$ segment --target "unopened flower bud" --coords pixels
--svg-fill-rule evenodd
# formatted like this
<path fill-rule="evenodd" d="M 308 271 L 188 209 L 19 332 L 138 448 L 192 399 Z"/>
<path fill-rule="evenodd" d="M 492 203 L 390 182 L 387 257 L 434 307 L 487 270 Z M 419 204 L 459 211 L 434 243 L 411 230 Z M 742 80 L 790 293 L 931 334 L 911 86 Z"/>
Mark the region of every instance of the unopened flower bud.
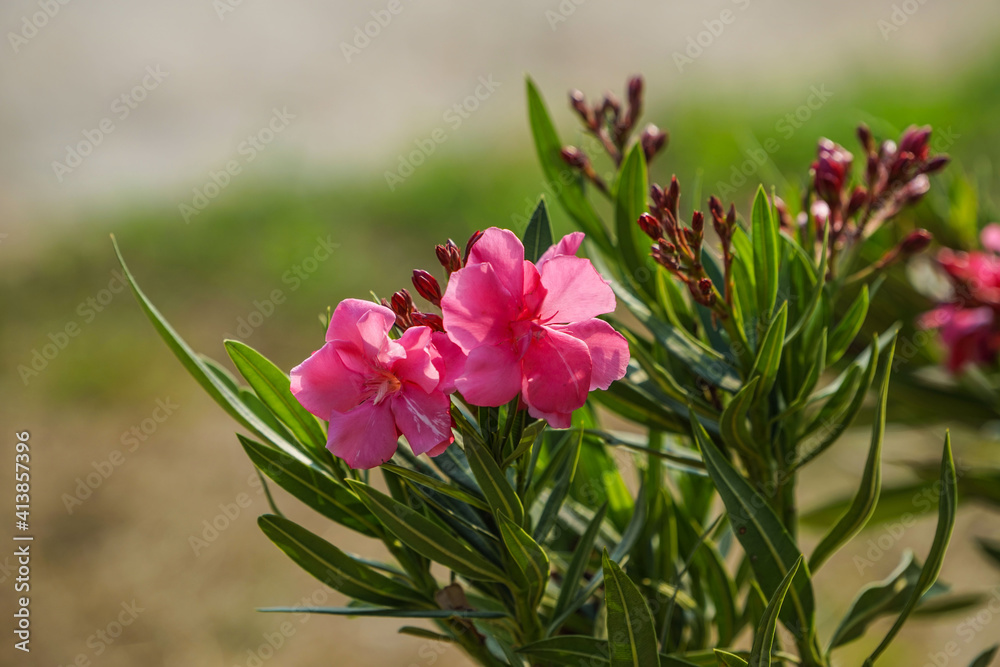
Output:
<path fill-rule="evenodd" d="M 713 290 L 713 285 L 712 281 L 708 278 L 703 278 L 698 281 L 698 288 L 702 295 L 706 295 L 711 294 Z"/>
<path fill-rule="evenodd" d="M 412 282 L 418 294 L 436 306 L 440 306 L 442 295 L 440 286 L 435 277 L 426 271 L 417 269 L 413 271 Z"/>
<path fill-rule="evenodd" d="M 905 184 L 899 193 L 898 200 L 904 203 L 911 203 L 916 201 L 922 197 L 930 188 L 930 183 L 928 178 L 925 174 L 920 174 Z"/>
<path fill-rule="evenodd" d="M 484 232 L 479 230 L 472 234 L 466 244 L 463 259 L 463 264 L 468 261 L 471 251 L 474 246 L 479 240 L 483 236 Z"/>
<path fill-rule="evenodd" d="M 566 146 L 561 149 L 561 156 L 564 162 L 571 167 L 578 169 L 583 169 L 587 167 L 589 163 L 588 157 L 579 149 L 573 146 Z"/>
<path fill-rule="evenodd" d="M 663 209 L 665 194 L 662 188 L 658 184 L 653 184 L 650 188 L 650 196 L 655 206 L 659 209 Z"/>
<path fill-rule="evenodd" d="M 866 153 L 870 153 L 874 152 L 875 144 L 873 136 L 870 130 L 866 125 L 862 123 L 857 127 L 857 136 Z"/>
<path fill-rule="evenodd" d="M 918 229 L 911 232 L 907 236 L 899 245 L 901 253 L 908 255 L 920 253 L 928 247 L 933 239 L 933 235 L 926 229 Z"/>
<path fill-rule="evenodd" d="M 638 224 L 644 233 L 655 241 L 661 238 L 664 234 L 664 229 L 660 222 L 653 216 L 648 213 L 642 213 L 638 219 Z"/>
<path fill-rule="evenodd" d="M 582 91 L 574 89 L 569 94 L 571 106 L 576 112 L 587 126 L 591 127 L 595 125 L 594 117 L 591 111 L 587 106 L 585 97 Z"/>
<path fill-rule="evenodd" d="M 667 133 L 661 130 L 653 124 L 648 124 L 640 136 L 640 141 L 647 163 L 651 161 L 663 148 L 666 144 L 668 137 Z"/>
<path fill-rule="evenodd" d="M 910 126 L 903 134 L 900 140 L 899 147 L 900 153 L 908 153 L 912 155 L 914 159 L 921 162 L 926 160 L 929 152 L 929 141 L 932 130 L 930 126 L 916 127 L 918 126 Z"/>
<path fill-rule="evenodd" d="M 641 108 L 643 91 L 644 85 L 642 77 L 637 75 L 630 78 L 627 85 L 628 102 L 631 107 L 637 110 Z"/>
<path fill-rule="evenodd" d="M 948 155 L 941 155 L 933 158 L 928 161 L 922 170 L 924 174 L 932 175 L 942 170 L 950 163 L 951 159 Z"/>
<path fill-rule="evenodd" d="M 440 264 L 444 267 L 448 275 L 462 268 L 462 257 L 459 249 L 453 241 L 449 239 L 447 243 L 442 245 L 437 245 L 435 248 L 436 255 Z"/>
<path fill-rule="evenodd" d="M 670 186 L 664 198 L 664 209 L 670 211 L 676 219 L 680 193 L 679 184 L 675 174 L 672 178 Z"/>
<path fill-rule="evenodd" d="M 444 332 L 443 321 L 440 315 L 418 312 L 414 312 L 411 316 L 412 326 L 426 326 L 435 331 Z"/>
<path fill-rule="evenodd" d="M 402 330 L 409 328 L 412 324 L 411 315 L 414 309 L 412 299 L 409 293 L 405 288 L 393 294 L 390 304 L 391 309 L 396 315 L 396 325 Z"/>
<path fill-rule="evenodd" d="M 868 192 L 863 186 L 857 186 L 852 193 L 848 206 L 846 214 L 848 218 L 854 215 L 864 205 L 868 198 Z"/>
<path fill-rule="evenodd" d="M 692 214 L 692 218 L 691 229 L 698 237 L 702 237 L 704 226 L 704 214 L 700 211 L 694 211 Z"/>

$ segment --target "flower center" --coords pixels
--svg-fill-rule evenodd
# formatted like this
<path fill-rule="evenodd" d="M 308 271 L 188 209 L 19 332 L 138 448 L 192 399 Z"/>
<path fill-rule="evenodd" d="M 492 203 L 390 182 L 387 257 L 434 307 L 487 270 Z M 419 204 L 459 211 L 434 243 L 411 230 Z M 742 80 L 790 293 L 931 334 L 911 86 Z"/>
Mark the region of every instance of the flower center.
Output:
<path fill-rule="evenodd" d="M 362 394 L 365 400 L 372 399 L 374 404 L 378 405 L 387 397 L 401 388 L 401 383 L 399 379 L 389 371 L 383 369 L 375 368 L 371 375 L 367 376 L 364 381 L 362 390 Z"/>

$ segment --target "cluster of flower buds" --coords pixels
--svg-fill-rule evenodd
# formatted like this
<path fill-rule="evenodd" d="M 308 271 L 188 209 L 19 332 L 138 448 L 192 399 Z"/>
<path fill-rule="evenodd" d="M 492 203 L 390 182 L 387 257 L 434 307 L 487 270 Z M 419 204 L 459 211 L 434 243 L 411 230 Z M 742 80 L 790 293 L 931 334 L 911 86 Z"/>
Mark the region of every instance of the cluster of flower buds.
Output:
<path fill-rule="evenodd" d="M 638 223 L 643 232 L 654 241 L 651 253 L 655 261 L 684 283 L 695 301 L 710 308 L 715 308 L 718 304 L 716 287 L 707 274 L 701 261 L 705 222 L 703 212 L 693 211 L 690 227 L 684 227 L 679 222 L 678 214 L 680 191 L 678 182 L 675 175 L 667 191 L 654 183 L 650 192 L 653 205 L 649 213 L 644 213 L 638 218 Z M 713 196 L 710 201 L 713 225 L 723 244 L 726 273 L 726 291 L 727 303 L 730 293 L 731 241 L 735 223 L 735 209 L 731 207 L 728 215 L 724 215 L 721 202 Z M 725 309 L 717 308 L 721 313 Z"/>
<path fill-rule="evenodd" d="M 589 105 L 582 91 L 572 90 L 569 95 L 571 106 L 579 117 L 587 132 L 596 138 L 616 166 L 620 166 L 627 146 L 642 113 L 644 84 L 642 77 L 634 76 L 629 79 L 627 85 L 627 99 L 624 106 L 612 92 L 607 92 L 600 101 Z M 577 147 L 567 146 L 562 151 L 562 157 L 569 166 L 582 172 L 597 188 L 607 193 L 607 186 L 596 173 L 587 155 Z M 639 134 L 638 141 L 644 153 L 647 163 L 666 147 L 669 134 L 652 124 L 648 124 Z"/>
<path fill-rule="evenodd" d="M 820 139 L 816 160 L 811 167 L 813 189 L 818 200 L 809 207 L 817 223 L 817 237 L 821 237 L 823 228 L 829 221 L 831 248 L 842 240 L 853 241 L 871 234 L 880 225 L 897 214 L 906 206 L 919 200 L 929 189 L 928 176 L 941 171 L 950 160 L 946 155 L 930 156 L 931 128 L 911 126 L 903 134 L 898 144 L 889 140 L 877 143 L 867 126 L 860 125 L 857 132 L 865 160 L 863 183 L 851 189 L 850 184 L 854 156 L 844 148 L 827 139 Z"/>
<path fill-rule="evenodd" d="M 382 299 L 381 303 L 392 310 L 396 315 L 396 326 L 402 331 L 414 326 L 427 326 L 436 331 L 444 331 L 442 319 L 440 315 L 418 311 L 407 288 L 394 293 L 391 300 Z M 440 244 L 435 247 L 436 256 L 448 276 L 464 267 L 473 246 L 483 235 L 483 231 L 477 231 L 469 239 L 463 252 L 450 238 L 445 244 Z M 443 291 L 437 279 L 429 272 L 419 269 L 414 269 L 411 280 L 416 293 L 436 307 L 440 308 Z"/>

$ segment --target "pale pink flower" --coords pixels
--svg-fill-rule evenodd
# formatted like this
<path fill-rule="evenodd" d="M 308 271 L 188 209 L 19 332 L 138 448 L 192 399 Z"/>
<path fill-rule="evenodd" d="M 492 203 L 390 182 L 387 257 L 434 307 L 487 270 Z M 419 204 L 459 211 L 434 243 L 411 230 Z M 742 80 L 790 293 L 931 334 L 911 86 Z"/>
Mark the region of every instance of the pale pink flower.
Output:
<path fill-rule="evenodd" d="M 568 235 L 544 253 L 535 264 L 525 260 L 523 245 L 512 232 L 490 227 L 473 246 L 466 266 L 451 275 L 442 303 L 444 328 L 450 338 L 467 354 L 464 371 L 456 380 L 456 386 L 467 401 L 480 406 L 500 406 L 519 396 L 533 417 L 545 419 L 556 428 L 569 428 L 572 412 L 583 406 L 590 390 L 605 389 L 624 375 L 629 358 L 627 341 L 608 324 L 596 316 L 614 311 L 616 297 L 589 260 L 574 256 L 585 235 L 579 232 Z"/>
<path fill-rule="evenodd" d="M 324 346 L 291 371 L 291 391 L 306 409 L 329 422 L 328 449 L 353 468 L 372 468 L 389 460 L 395 452 L 399 435 L 404 435 L 415 454 L 438 455 L 453 442 L 450 400 L 441 387 L 444 361 L 433 341 L 433 330 L 424 326 L 408 328 L 398 340 L 389 339 L 388 333 L 397 319 L 391 310 L 375 303 L 353 299 L 340 302 L 332 315 Z"/>

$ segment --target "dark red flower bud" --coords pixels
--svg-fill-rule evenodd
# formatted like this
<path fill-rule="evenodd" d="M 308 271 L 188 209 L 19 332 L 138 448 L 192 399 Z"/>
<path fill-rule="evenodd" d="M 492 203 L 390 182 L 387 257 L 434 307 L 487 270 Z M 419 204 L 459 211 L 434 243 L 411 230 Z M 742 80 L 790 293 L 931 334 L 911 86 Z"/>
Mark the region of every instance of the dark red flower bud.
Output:
<path fill-rule="evenodd" d="M 436 245 L 435 250 L 439 262 L 445 269 L 449 275 L 454 272 L 462 268 L 462 257 L 459 249 L 453 241 L 449 239 L 447 243 L 443 245 Z"/>
<path fill-rule="evenodd" d="M 846 214 L 848 218 L 852 216 L 867 202 L 868 196 L 867 190 L 861 186 L 857 186 L 853 192 L 849 202 Z"/>
<path fill-rule="evenodd" d="M 439 284 L 435 277 L 426 271 L 417 269 L 413 271 L 412 282 L 418 294 L 436 306 L 440 306 L 442 295 L 441 289 Z"/>
<path fill-rule="evenodd" d="M 812 165 L 814 177 L 814 188 L 818 195 L 832 206 L 840 202 L 843 189 L 848 179 L 853 157 L 847 150 L 825 138 L 819 141 L 817 154 L 818 158 Z"/>
<path fill-rule="evenodd" d="M 900 250 L 903 254 L 910 255 L 920 253 L 928 247 L 933 239 L 933 235 L 926 229 L 918 229 L 911 232 L 899 245 Z"/>
<path fill-rule="evenodd" d="M 588 157 L 579 149 L 572 146 L 567 146 L 562 148 L 561 152 L 561 156 L 565 163 L 571 167 L 579 169 L 583 169 L 587 167 L 589 163 Z"/>
<path fill-rule="evenodd" d="M 480 230 L 473 233 L 470 237 L 466 244 L 463 259 L 463 264 L 468 261 L 469 256 L 471 251 L 473 247 L 479 240 L 483 236 L 484 232 Z"/>
<path fill-rule="evenodd" d="M 701 240 L 701 236 L 694 230 L 690 228 L 683 228 L 684 237 L 688 244 L 693 246 L 698 244 Z"/>
<path fill-rule="evenodd" d="M 708 278 L 703 278 L 698 281 L 698 288 L 702 295 L 706 295 L 711 294 L 713 290 L 713 285 L 712 281 Z"/>
<path fill-rule="evenodd" d="M 897 196 L 897 201 L 906 204 L 912 203 L 918 200 L 929 190 L 930 184 L 929 180 L 926 175 L 921 174 L 915 177 L 905 184 L 899 192 Z"/>
<path fill-rule="evenodd" d="M 940 155 L 932 158 L 928 161 L 922 170 L 924 174 L 932 175 L 942 170 L 950 163 L 951 159 L 948 155 Z"/>
<path fill-rule="evenodd" d="M 675 174 L 672 178 L 670 186 L 665 196 L 663 208 L 671 212 L 676 220 L 680 193 L 679 184 Z"/>
<path fill-rule="evenodd" d="M 651 254 L 656 262 L 671 271 L 678 271 L 679 265 L 675 252 L 676 249 L 670 243 L 661 241 L 661 243 L 653 246 Z"/>
<path fill-rule="evenodd" d="M 574 89 L 569 94 L 571 106 L 576 112 L 584 123 L 589 127 L 593 127 L 595 124 L 593 113 L 587 105 L 585 97 L 582 91 Z"/>
<path fill-rule="evenodd" d="M 637 110 L 641 108 L 644 83 L 642 77 L 637 75 L 630 78 L 627 85 L 628 103 L 632 108 Z"/>
<path fill-rule="evenodd" d="M 652 124 L 648 124 L 640 136 L 640 141 L 647 163 L 651 161 L 665 146 L 668 138 L 668 134 Z"/>
<path fill-rule="evenodd" d="M 731 204 L 730 208 L 727 214 L 727 224 L 731 229 L 735 227 L 736 221 L 736 216 L 735 205 Z"/>
<path fill-rule="evenodd" d="M 411 315 L 414 309 L 412 299 L 409 293 L 405 288 L 394 293 L 390 303 L 390 307 L 396 315 L 396 325 L 402 330 L 409 328 L 412 324 Z"/>
<path fill-rule="evenodd" d="M 918 126 L 911 126 L 904 131 L 899 143 L 899 151 L 912 154 L 917 161 L 922 162 L 927 159 L 929 150 L 929 141 L 932 130 L 930 126 L 916 127 Z"/>
<path fill-rule="evenodd" d="M 665 194 L 663 190 L 658 184 L 653 184 L 650 188 L 650 196 L 655 206 L 659 209 L 663 209 Z"/>
<path fill-rule="evenodd" d="M 691 230 L 699 237 L 703 236 L 704 222 L 704 214 L 700 211 L 694 211 L 692 214 Z"/>
<path fill-rule="evenodd" d="M 638 219 L 638 224 L 644 233 L 655 241 L 661 238 L 664 234 L 664 229 L 660 222 L 653 216 L 648 213 L 642 213 Z"/>
<path fill-rule="evenodd" d="M 411 316 L 413 326 L 426 326 L 435 331 L 444 331 L 443 322 L 442 318 L 438 315 L 419 312 L 414 312 Z"/>
<path fill-rule="evenodd" d="M 875 142 L 872 134 L 870 130 L 866 125 L 862 123 L 857 127 L 857 136 L 866 153 L 872 153 L 875 149 Z"/>

